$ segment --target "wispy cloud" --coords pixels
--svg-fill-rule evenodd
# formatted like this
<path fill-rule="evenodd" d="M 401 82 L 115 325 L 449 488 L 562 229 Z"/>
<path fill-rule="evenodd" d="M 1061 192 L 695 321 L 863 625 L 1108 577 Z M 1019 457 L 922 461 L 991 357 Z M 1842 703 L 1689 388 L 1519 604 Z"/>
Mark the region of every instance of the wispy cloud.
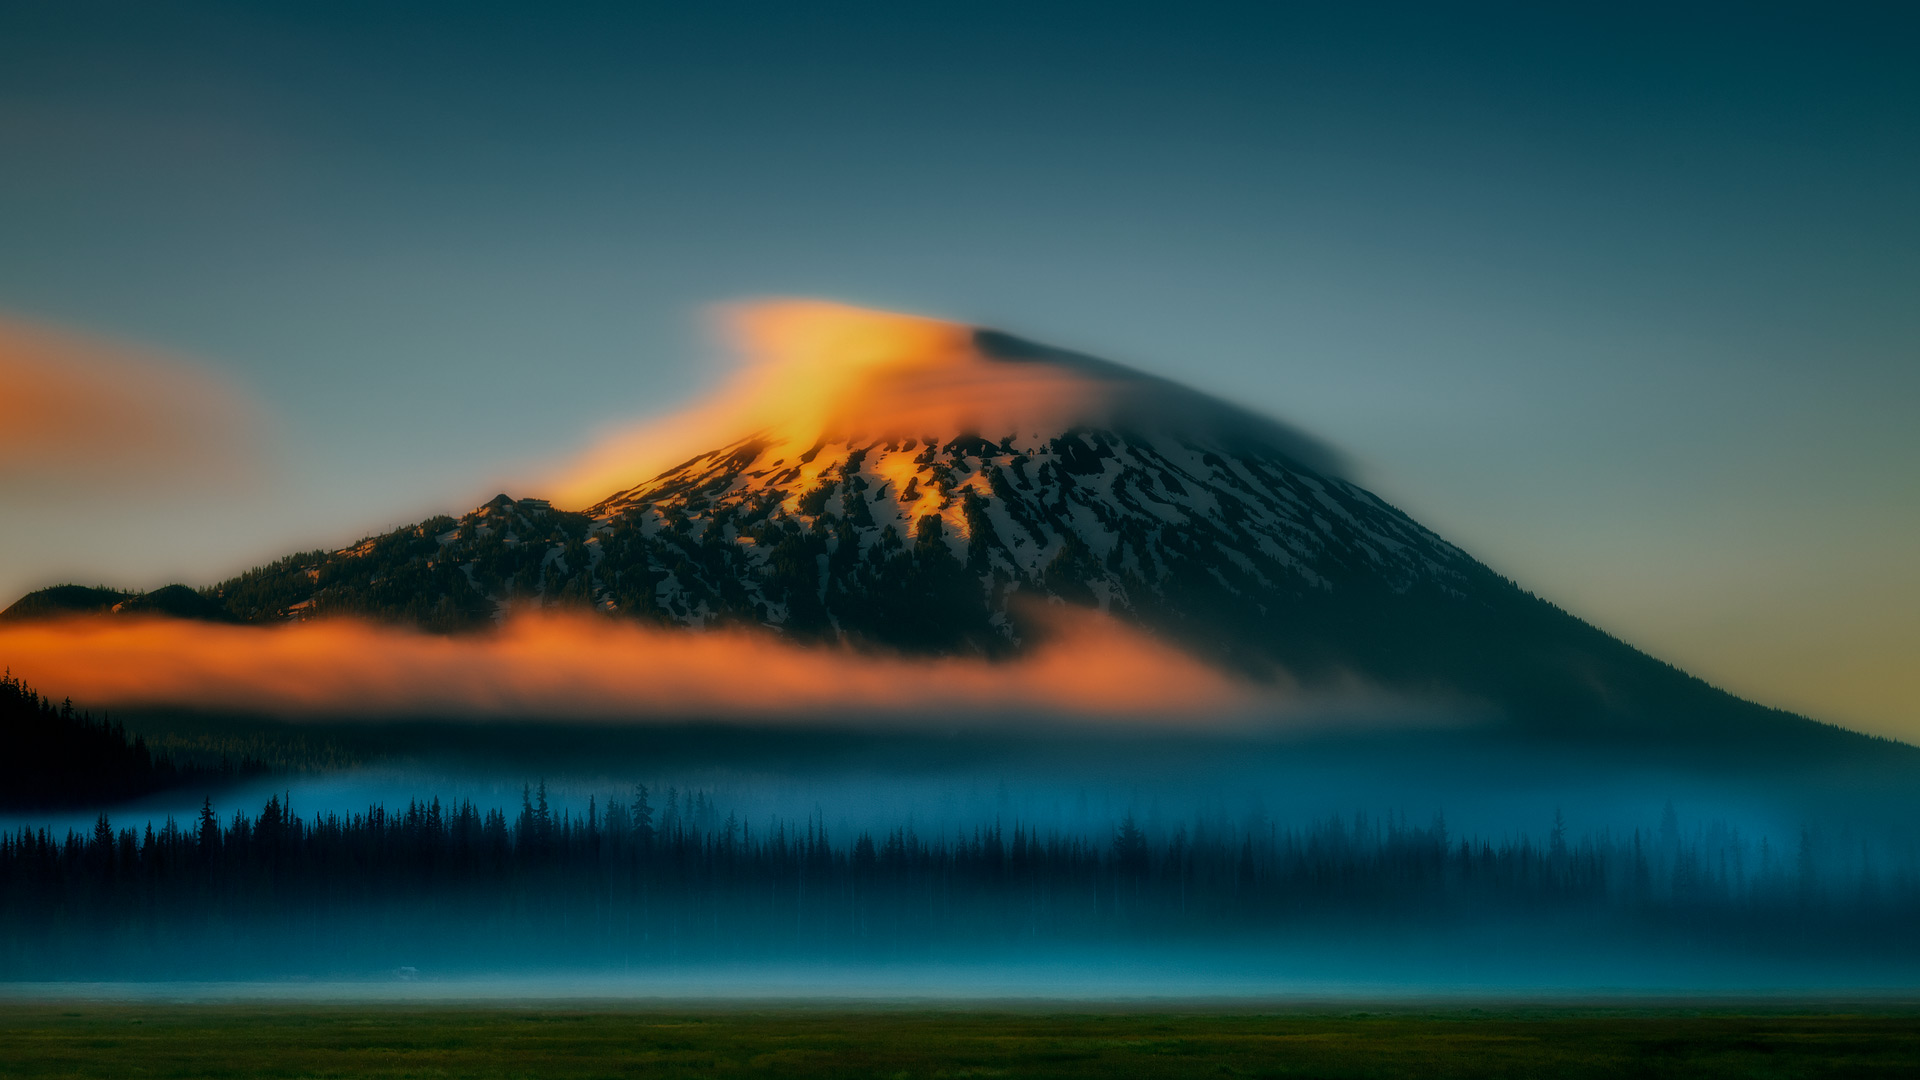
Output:
<path fill-rule="evenodd" d="M 211 371 L 181 359 L 0 316 L 0 485 L 7 493 L 54 500 L 159 490 L 174 491 L 233 483 L 255 472 L 262 429 L 261 412 L 249 397 Z"/>

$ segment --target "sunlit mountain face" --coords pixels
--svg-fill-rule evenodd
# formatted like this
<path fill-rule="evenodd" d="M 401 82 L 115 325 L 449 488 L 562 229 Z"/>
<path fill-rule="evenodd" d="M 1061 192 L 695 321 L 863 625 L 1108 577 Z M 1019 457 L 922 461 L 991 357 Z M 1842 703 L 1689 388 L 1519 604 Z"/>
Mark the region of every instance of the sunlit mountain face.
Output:
<path fill-rule="evenodd" d="M 756 361 L 713 401 L 604 447 L 557 487 L 585 509 L 503 495 L 458 519 L 442 516 L 337 551 L 297 554 L 204 591 L 209 616 L 259 624 L 350 614 L 451 633 L 485 628 L 517 612 L 560 608 L 695 630 L 761 628 L 799 643 L 830 642 L 915 655 L 1015 656 L 1044 642 L 1060 608 L 1096 609 L 1253 681 L 1312 692 L 1362 689 L 1538 729 L 1685 733 L 1790 728 L 1805 722 L 1740 702 L 1626 646 L 1523 591 L 1346 477 L 1338 455 L 1296 430 L 1152 375 L 983 329 L 828 305 L 787 303 L 738 310 L 733 326 Z"/>
<path fill-rule="evenodd" d="M 590 506 L 589 548 L 564 566 L 585 575 L 575 588 L 607 608 L 690 625 L 748 620 L 804 638 L 846 638 L 918 651 L 973 650 L 993 655 L 1018 649 L 1035 635 L 1021 609 L 1037 600 L 1087 606 L 1188 635 L 1222 616 L 1241 624 L 1279 618 L 1337 582 L 1372 581 L 1400 594 L 1420 584 L 1459 592 L 1469 562 L 1456 550 L 1325 467 L 1333 456 L 1285 429 L 1171 384 L 1110 364 L 951 324 L 802 306 L 760 311 L 747 324 L 761 351 L 781 358 L 759 382 L 796 390 L 776 421 Z M 1268 660 L 1256 649 L 1238 651 L 1243 662 Z"/>
<path fill-rule="evenodd" d="M 1021 605 L 1035 600 L 1089 606 L 1227 648 L 1236 635 L 1207 635 L 1204 623 L 1224 619 L 1237 627 L 1284 621 L 1323 594 L 1354 590 L 1462 592 L 1473 564 L 1461 553 L 1355 485 L 1312 470 L 1273 446 L 1175 430 L 1074 426 L 1064 430 L 833 438 L 801 448 L 750 438 L 699 457 L 588 509 L 603 555 L 578 565 L 597 570 L 606 606 L 690 625 L 749 618 L 804 637 L 843 636 L 917 650 L 973 649 L 992 654 L 1018 649 L 1029 637 Z M 1262 653 L 1251 641 L 1235 654 L 1249 663 Z"/>

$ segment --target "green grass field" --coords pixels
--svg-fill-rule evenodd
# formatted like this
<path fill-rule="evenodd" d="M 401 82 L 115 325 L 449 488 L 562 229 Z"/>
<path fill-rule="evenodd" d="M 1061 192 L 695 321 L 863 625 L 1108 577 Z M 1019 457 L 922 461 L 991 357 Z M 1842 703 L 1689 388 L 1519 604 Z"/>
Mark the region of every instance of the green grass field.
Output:
<path fill-rule="evenodd" d="M 662 1012 L 586 1006 L 570 1008 L 36 1004 L 0 1004 L 0 1077 L 1173 1077 L 1206 1076 L 1335 1077 L 1710 1077 L 1920 1076 L 1920 1012 L 1770 1013 L 1600 1009 L 1236 1014 L 1115 1010 L 1097 1012 L 775 1009 Z"/>

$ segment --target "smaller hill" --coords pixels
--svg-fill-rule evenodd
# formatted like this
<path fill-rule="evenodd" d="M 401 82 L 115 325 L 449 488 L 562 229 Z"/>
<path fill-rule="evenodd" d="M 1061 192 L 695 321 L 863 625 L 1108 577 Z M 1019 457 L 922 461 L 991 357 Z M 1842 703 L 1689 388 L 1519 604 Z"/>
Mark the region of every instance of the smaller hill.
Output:
<path fill-rule="evenodd" d="M 0 613 L 0 622 L 20 622 L 76 615 L 156 615 L 214 621 L 233 621 L 224 606 L 185 585 L 173 584 L 148 592 L 133 592 L 98 586 L 90 587 L 69 584 L 45 588 L 28 594 Z"/>
<path fill-rule="evenodd" d="M 25 621 L 79 614 L 106 614 L 117 605 L 134 598 L 137 594 L 102 586 L 91 587 L 67 584 L 41 589 L 27 594 L 0 613 L 0 621 Z"/>
<path fill-rule="evenodd" d="M 214 621 L 231 621 L 231 617 L 222 604 L 185 585 L 173 584 L 131 598 L 117 605 L 113 610 L 119 614 L 145 614 Z"/>

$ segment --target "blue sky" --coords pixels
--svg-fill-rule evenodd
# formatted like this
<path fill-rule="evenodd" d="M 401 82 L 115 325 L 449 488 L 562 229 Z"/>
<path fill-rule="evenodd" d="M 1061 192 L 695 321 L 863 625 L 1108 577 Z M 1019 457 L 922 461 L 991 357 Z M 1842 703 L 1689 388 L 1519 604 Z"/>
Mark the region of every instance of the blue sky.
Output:
<path fill-rule="evenodd" d="M 1920 22 L 1889 5 L 1549 7 L 1088 5 L 545 5 L 520 11 L 464 5 L 15 5 L 0 10 L 0 315 L 113 340 L 196 363 L 252 402 L 258 424 L 245 481 L 196 486 L 16 488 L 0 518 L 0 592 L 77 578 L 140 586 L 213 580 L 288 550 L 327 545 L 527 485 L 611 425 L 673 409 L 719 377 L 702 313 L 717 302 L 769 295 L 821 297 L 986 323 L 1166 374 L 1291 420 L 1347 450 L 1373 488 L 1511 577 L 1637 644 L 1746 695 L 1869 729 L 1920 737 L 1920 424 Z"/>

